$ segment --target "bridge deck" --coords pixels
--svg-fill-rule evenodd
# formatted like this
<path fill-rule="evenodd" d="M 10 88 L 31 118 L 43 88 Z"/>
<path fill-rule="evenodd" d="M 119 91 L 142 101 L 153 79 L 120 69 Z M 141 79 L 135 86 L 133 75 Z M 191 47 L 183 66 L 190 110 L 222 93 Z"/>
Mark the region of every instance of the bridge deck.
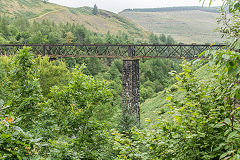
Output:
<path fill-rule="evenodd" d="M 226 46 L 224 45 L 190 44 L 139 44 L 123 45 L 101 44 L 43 44 L 28 45 L 16 44 L 0 44 L 0 55 L 13 55 L 17 53 L 19 49 L 23 48 L 23 46 L 28 46 L 32 48 L 32 52 L 37 55 L 47 55 L 51 57 L 87 57 L 110 58 L 167 58 L 183 58 L 181 57 L 190 58 L 195 58 L 201 53 L 207 50 L 214 49 L 218 50 Z"/>

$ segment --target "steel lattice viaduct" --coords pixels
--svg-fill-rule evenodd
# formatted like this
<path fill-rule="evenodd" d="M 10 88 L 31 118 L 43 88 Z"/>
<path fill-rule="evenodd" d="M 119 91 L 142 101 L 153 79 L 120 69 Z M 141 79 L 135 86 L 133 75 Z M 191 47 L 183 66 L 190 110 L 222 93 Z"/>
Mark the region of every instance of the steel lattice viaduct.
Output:
<path fill-rule="evenodd" d="M 164 45 L 160 44 L 155 44 L 147 45 L 149 44 L 133 45 L 122 45 L 100 44 L 86 44 L 82 45 L 78 44 L 48 44 L 26 45 L 0 44 L 0 55 L 5 55 L 10 56 L 15 54 L 24 46 L 28 46 L 32 48 L 32 52 L 37 55 L 47 55 L 52 58 L 63 57 L 86 57 L 109 58 L 119 58 L 123 59 L 122 80 L 122 107 L 123 115 L 128 114 L 132 116 L 134 120 L 134 125 L 140 126 L 140 95 L 139 72 L 139 58 L 172 58 L 177 59 L 184 58 L 188 59 L 201 58 L 208 58 L 203 55 L 200 57 L 198 57 L 199 54 L 207 50 L 216 50 L 221 49 L 225 47 L 224 45 L 212 45 L 208 44 L 202 45 L 193 44 L 189 45 L 185 44 Z"/>

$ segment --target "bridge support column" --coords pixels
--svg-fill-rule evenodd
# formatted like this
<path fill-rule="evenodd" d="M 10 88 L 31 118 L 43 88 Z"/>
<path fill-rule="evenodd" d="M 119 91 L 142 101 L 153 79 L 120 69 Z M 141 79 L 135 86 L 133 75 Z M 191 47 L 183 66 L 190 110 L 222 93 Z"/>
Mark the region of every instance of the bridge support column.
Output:
<path fill-rule="evenodd" d="M 139 91 L 140 93 L 139 78 L 139 60 L 137 59 L 125 59 L 127 60 L 123 60 L 123 64 L 122 81 L 122 109 L 123 121 L 125 128 L 129 129 L 134 126 L 140 127 L 140 96 Z"/>

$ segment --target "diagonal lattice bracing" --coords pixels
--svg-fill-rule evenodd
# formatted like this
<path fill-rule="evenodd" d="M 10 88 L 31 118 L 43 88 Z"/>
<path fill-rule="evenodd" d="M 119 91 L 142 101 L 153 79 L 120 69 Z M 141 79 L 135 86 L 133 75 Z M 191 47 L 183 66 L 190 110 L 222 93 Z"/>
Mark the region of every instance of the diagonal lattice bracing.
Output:
<path fill-rule="evenodd" d="M 12 55 L 17 54 L 18 50 L 24 46 L 28 46 L 32 48 L 32 52 L 37 55 L 48 55 L 52 57 L 94 57 L 117 58 L 174 58 L 181 58 L 183 57 L 192 59 L 197 57 L 201 52 L 212 49 L 220 49 L 224 47 L 224 45 L 203 45 L 191 44 L 193 45 L 180 44 L 176 45 L 176 44 L 171 45 L 169 44 L 157 44 L 127 45 L 123 45 L 101 44 L 60 44 L 42 44 L 30 45 L 0 44 L 0 55 Z"/>

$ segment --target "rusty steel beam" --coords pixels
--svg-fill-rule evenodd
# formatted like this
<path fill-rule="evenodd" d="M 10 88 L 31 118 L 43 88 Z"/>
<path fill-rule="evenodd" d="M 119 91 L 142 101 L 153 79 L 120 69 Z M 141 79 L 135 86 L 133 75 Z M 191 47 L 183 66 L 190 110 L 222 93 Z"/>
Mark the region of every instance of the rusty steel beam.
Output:
<path fill-rule="evenodd" d="M 86 57 L 109 58 L 157 58 L 188 58 L 186 59 L 198 58 L 197 56 L 204 51 L 212 49 L 220 49 L 225 47 L 225 45 L 216 45 L 198 44 L 200 45 L 194 44 L 135 44 L 125 45 L 115 44 L 117 45 L 111 44 L 34 44 L 32 45 L 28 44 L 22 45 L 24 44 L 0 44 L 0 55 L 13 55 L 17 53 L 19 49 L 23 48 L 23 46 L 27 46 L 32 48 L 32 52 L 37 55 L 43 55 L 41 56 L 47 55 L 51 57 Z"/>

